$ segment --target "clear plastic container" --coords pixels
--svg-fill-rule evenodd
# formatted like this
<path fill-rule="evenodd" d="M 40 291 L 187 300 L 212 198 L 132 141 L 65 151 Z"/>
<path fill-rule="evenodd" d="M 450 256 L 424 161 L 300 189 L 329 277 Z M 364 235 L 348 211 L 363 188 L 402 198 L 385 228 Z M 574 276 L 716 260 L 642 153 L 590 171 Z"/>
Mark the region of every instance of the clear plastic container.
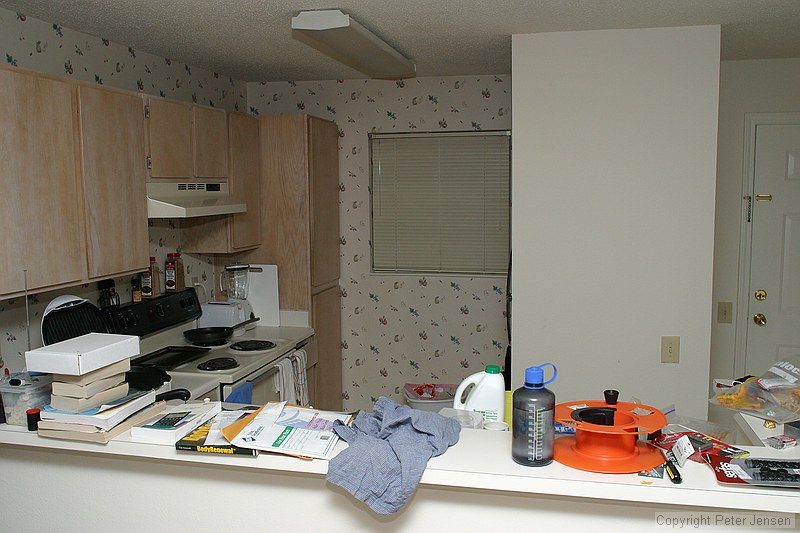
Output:
<path fill-rule="evenodd" d="M 407 405 L 412 408 L 427 411 L 438 412 L 444 408 L 453 408 L 454 391 L 458 387 L 454 384 L 407 384 L 404 385 L 403 394 Z"/>
<path fill-rule="evenodd" d="M 9 425 L 27 426 L 26 410 L 42 407 L 50 402 L 52 375 L 31 375 L 26 372 L 19 372 L 4 378 L 0 382 L 0 393 L 2 397 L 6 421 Z"/>

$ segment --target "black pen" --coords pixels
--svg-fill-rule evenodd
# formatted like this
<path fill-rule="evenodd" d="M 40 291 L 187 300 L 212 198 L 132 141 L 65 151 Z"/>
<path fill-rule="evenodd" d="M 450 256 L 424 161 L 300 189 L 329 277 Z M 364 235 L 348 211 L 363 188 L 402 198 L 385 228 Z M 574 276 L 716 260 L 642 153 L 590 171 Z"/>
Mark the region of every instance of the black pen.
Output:
<path fill-rule="evenodd" d="M 669 459 L 665 458 L 665 464 L 664 462 L 665 471 L 669 477 L 672 483 L 676 484 L 680 484 L 682 481 L 682 477 L 675 464 Z"/>

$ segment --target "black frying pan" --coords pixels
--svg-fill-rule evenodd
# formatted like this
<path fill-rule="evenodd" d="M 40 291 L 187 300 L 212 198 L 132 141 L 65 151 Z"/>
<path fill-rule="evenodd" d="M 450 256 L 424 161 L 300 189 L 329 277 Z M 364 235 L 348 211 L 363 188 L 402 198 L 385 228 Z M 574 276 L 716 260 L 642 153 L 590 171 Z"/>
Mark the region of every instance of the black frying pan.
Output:
<path fill-rule="evenodd" d="M 221 341 L 226 341 L 233 335 L 234 329 L 233 327 L 206 327 L 186 330 L 182 333 L 189 342 L 202 345 L 217 343 Z"/>

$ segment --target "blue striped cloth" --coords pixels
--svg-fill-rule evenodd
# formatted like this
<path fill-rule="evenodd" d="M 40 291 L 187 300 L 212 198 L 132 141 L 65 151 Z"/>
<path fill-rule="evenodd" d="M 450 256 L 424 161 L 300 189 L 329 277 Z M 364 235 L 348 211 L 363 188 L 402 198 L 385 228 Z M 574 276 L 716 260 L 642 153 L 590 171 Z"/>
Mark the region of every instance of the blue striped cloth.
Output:
<path fill-rule="evenodd" d="M 434 412 L 423 411 L 400 405 L 388 398 L 380 397 L 375 404 L 373 413 L 360 412 L 351 426 L 344 425 L 339 421 L 335 421 L 334 430 L 349 446 L 329 462 L 327 480 L 333 484 L 341 487 L 366 504 L 375 512 L 382 515 L 392 514 L 402 508 L 415 491 L 430 458 L 441 454 L 458 441 L 461 427 L 456 420 L 444 417 Z"/>

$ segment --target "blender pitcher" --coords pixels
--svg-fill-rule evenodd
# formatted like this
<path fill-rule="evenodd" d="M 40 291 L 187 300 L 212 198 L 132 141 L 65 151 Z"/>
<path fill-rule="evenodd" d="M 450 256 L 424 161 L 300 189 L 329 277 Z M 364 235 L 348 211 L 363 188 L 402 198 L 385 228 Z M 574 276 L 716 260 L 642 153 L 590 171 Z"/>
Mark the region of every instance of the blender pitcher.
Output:
<path fill-rule="evenodd" d="M 227 294 L 228 300 L 246 300 L 248 292 L 248 276 L 250 265 L 242 263 L 235 263 L 224 266 L 224 269 L 220 276 L 220 289 Z"/>

